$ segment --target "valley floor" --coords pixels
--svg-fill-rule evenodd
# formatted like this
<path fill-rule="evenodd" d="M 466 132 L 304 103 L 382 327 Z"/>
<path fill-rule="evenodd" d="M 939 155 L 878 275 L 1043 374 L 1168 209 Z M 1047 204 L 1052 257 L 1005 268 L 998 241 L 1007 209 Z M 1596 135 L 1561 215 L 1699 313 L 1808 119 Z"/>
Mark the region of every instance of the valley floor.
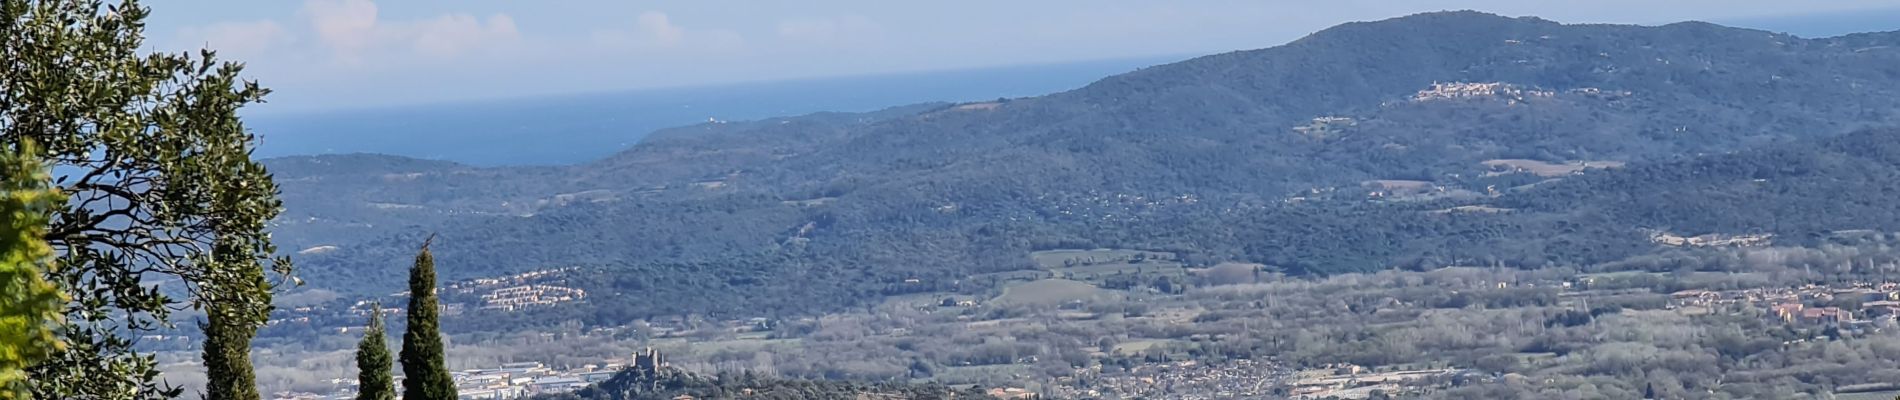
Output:
<path fill-rule="evenodd" d="M 1234 397 L 1365 398 L 1399 395 L 1439 398 L 1508 397 L 1573 398 L 1778 398 L 1889 391 L 1900 377 L 1900 283 L 1885 278 L 1896 271 L 1896 255 L 1884 242 L 1817 249 L 1750 247 L 1684 249 L 1590 268 L 1517 269 L 1469 267 L 1340 275 L 1320 279 L 1230 273 L 1217 283 L 1206 269 L 1167 275 L 1116 290 L 1072 276 L 1014 283 L 982 295 L 931 293 L 893 297 L 862 309 L 813 317 L 712 319 L 696 316 L 633 322 L 624 326 L 582 328 L 577 324 L 535 331 L 455 335 L 448 356 L 471 390 L 494 395 L 569 391 L 633 353 L 650 347 L 666 354 L 678 368 L 705 373 L 749 371 L 770 376 L 839 380 L 935 382 L 960 387 L 978 386 L 999 395 L 1036 393 L 1048 398 L 1230 398 Z M 354 335 L 332 335 L 313 343 L 259 350 L 259 381 L 272 391 L 347 394 L 354 372 L 348 349 Z M 543 369 L 493 377 L 507 363 L 534 363 Z M 554 304 L 508 311 L 533 313 L 572 305 Z M 1136 263 L 1153 265 L 1173 262 L 1158 254 Z M 178 352 L 170 358 L 190 361 L 192 353 Z"/>

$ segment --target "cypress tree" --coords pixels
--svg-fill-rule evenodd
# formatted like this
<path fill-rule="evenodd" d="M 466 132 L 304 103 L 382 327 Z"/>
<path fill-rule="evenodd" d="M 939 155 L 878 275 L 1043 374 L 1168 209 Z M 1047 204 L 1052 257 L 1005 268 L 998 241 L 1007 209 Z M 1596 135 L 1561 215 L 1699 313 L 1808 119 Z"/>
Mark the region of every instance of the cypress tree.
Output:
<path fill-rule="evenodd" d="M 356 398 L 360 400 L 392 400 L 396 399 L 394 384 L 391 374 L 393 363 L 385 343 L 385 329 L 382 319 L 380 302 L 372 305 L 373 310 L 365 334 L 359 344 L 356 356 L 357 365 L 359 370 L 359 393 Z"/>
<path fill-rule="evenodd" d="M 271 306 L 258 307 L 253 304 L 234 300 L 242 296 L 255 295 L 262 290 L 264 298 L 269 299 L 270 284 L 266 280 L 261 267 L 231 268 L 233 273 L 212 277 L 201 288 L 201 296 L 205 303 L 206 321 L 199 325 L 205 335 L 202 358 L 205 364 L 207 381 L 203 398 L 207 400 L 261 400 L 250 358 L 252 340 L 260 326 L 267 322 Z M 233 249 L 234 241 L 220 241 L 213 248 L 213 262 L 228 266 L 244 265 L 253 262 L 241 250 Z"/>
<path fill-rule="evenodd" d="M 437 300 L 435 292 L 435 278 L 433 258 L 426 241 L 416 259 L 410 275 L 410 293 L 406 329 L 400 355 L 400 359 L 405 376 L 402 397 L 406 400 L 452 400 L 458 397 L 452 378 L 445 366 L 444 347 L 439 334 Z"/>
<path fill-rule="evenodd" d="M 209 310 L 210 321 L 199 324 L 206 337 L 202 357 L 205 364 L 207 379 L 204 398 L 208 400 L 254 400 L 262 398 L 257 389 L 249 357 L 250 344 L 257 328 L 245 323 L 233 323 L 230 316 L 222 315 L 231 312 L 226 306 L 213 305 Z"/>

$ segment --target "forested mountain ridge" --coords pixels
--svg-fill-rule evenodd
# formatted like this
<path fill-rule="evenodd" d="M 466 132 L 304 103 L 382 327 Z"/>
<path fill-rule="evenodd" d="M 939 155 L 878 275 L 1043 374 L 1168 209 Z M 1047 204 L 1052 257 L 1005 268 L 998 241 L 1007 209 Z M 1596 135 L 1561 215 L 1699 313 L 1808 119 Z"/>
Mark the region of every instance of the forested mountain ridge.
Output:
<path fill-rule="evenodd" d="M 1081 156 L 1089 175 L 1171 179 L 1120 179 L 1118 185 L 1161 188 L 1288 189 L 1269 184 L 1320 180 L 1302 175 L 1341 175 L 1324 163 L 1385 156 L 1360 147 L 1329 161 L 1333 147 L 1287 132 L 1319 116 L 1378 120 L 1392 113 L 1397 134 L 1385 142 L 1414 147 L 1434 139 L 1467 146 L 1492 145 L 1466 152 L 1489 158 L 1591 159 L 1727 151 L 1774 139 L 1836 133 L 1859 124 L 1878 124 L 1891 119 L 1893 66 L 1899 51 L 1695 23 L 1652 27 L 1570 25 L 1456 11 L 1335 27 L 1281 47 L 1204 57 L 1109 78 L 1079 90 L 1004 104 L 986 112 L 895 121 L 844 144 L 855 158 L 816 157 L 777 171 L 800 173 L 857 167 L 873 171 L 939 168 L 953 162 L 990 167 L 999 163 L 1047 174 L 1044 159 Z M 1444 109 L 1470 105 L 1440 101 L 1408 115 L 1397 109 L 1434 83 L 1502 83 L 1530 91 L 1591 91 L 1628 95 L 1596 102 L 1566 101 L 1558 105 L 1502 106 L 1451 114 Z M 1384 171 L 1357 171 L 1372 179 Z M 1480 125 L 1462 132 L 1457 124 Z"/>
<path fill-rule="evenodd" d="M 1728 208 L 1760 201 L 1821 202 L 1867 181 L 1823 176 L 1765 197 L 1688 189 L 1733 184 L 1706 176 L 1666 173 L 1709 163 L 1757 163 L 1846 149 L 1828 140 L 1893 141 L 1886 130 L 1827 140 L 1857 127 L 1893 125 L 1900 92 L 1900 36 L 1892 33 L 1809 39 L 1695 22 L 1659 26 L 1577 25 L 1449 11 L 1334 27 L 1280 47 L 1207 56 L 1108 78 L 1072 92 L 991 102 L 917 105 L 864 114 L 833 113 L 745 122 L 717 122 L 663 131 L 611 158 L 571 167 L 483 168 L 366 155 L 271 160 L 290 210 L 275 228 L 286 248 L 312 250 L 298 258 L 311 282 L 373 292 L 397 272 L 403 252 L 434 231 L 445 278 L 456 279 L 555 266 L 588 265 L 651 293 L 749 294 L 685 310 L 653 305 L 646 312 L 709 311 L 842 305 L 865 296 L 950 287 L 973 274 L 1028 269 L 1027 251 L 1051 248 L 1124 247 L 1177 252 L 1192 262 L 1259 261 L 1292 272 L 1318 273 L 1485 262 L 1527 266 L 1610 261 L 1650 247 L 1644 229 L 1681 229 L 1686 234 L 1776 229 L 1651 199 L 1723 195 Z M 1808 220 L 1803 233 L 1845 228 L 1829 221 L 1879 228 L 1893 224 L 1878 218 Z M 1815 172 L 1873 174 L 1888 163 Z M 1463 213 L 1459 207 L 1491 207 L 1505 212 Z M 903 286 L 913 278 L 929 287 Z"/>

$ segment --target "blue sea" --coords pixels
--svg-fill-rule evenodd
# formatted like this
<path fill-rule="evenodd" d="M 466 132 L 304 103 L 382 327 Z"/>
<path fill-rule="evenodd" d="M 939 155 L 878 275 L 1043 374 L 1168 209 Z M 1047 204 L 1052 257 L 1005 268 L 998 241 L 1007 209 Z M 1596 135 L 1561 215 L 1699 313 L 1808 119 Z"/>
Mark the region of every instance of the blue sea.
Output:
<path fill-rule="evenodd" d="M 1104 77 L 1187 58 L 1183 56 L 1138 58 L 962 70 L 631 91 L 534 98 L 255 116 L 247 117 L 247 123 L 260 137 L 259 157 L 349 153 L 377 153 L 450 161 L 480 166 L 573 164 L 598 159 L 631 146 L 654 130 L 717 120 L 747 120 L 830 111 L 870 111 L 893 106 L 936 101 L 969 101 L 1040 95 L 1077 88 Z"/>

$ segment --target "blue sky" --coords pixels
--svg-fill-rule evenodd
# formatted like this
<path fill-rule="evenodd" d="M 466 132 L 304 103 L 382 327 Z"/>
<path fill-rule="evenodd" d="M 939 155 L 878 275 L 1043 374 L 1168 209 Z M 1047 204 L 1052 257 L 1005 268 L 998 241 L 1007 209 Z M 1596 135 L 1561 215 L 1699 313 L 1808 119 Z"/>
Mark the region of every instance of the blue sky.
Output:
<path fill-rule="evenodd" d="M 278 90 L 264 111 L 346 108 L 647 88 L 948 69 L 1161 55 L 1191 55 L 1273 46 L 1341 22 L 1386 18 L 1424 11 L 1471 9 L 1509 15 L 1534 15 L 1561 21 L 1653 24 L 1685 20 L 1759 22 L 1769 26 L 1789 15 L 1859 15 L 1871 10 L 1895 11 L 1892 0 L 1784 1 L 1734 0 L 1457 1 L 1367 0 L 1285 1 L 966 0 L 957 2 L 872 0 L 810 1 L 772 0 L 554 0 L 283 0 L 228 2 L 176 0 L 146 2 L 156 10 L 146 32 L 153 50 L 183 50 L 209 46 L 250 65 L 249 75 Z"/>

